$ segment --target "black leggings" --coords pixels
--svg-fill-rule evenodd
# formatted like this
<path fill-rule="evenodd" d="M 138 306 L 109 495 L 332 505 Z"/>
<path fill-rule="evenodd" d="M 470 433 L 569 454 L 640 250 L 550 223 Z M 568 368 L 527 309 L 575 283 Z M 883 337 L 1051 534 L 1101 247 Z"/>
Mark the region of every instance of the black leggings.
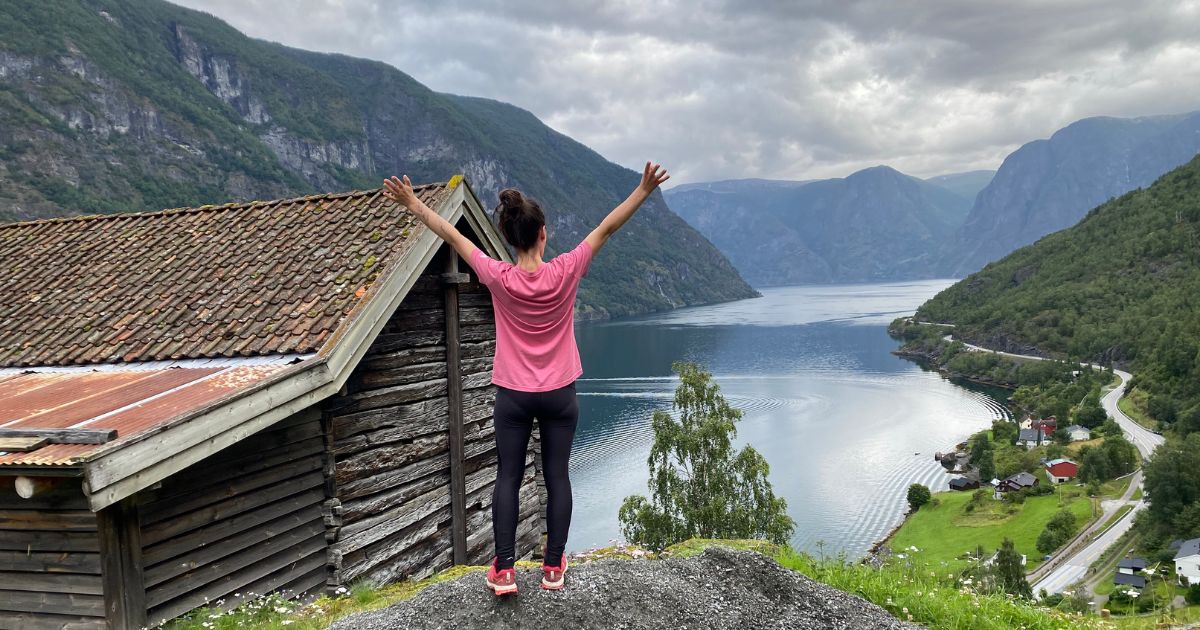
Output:
<path fill-rule="evenodd" d="M 498 569 L 512 568 L 515 560 L 515 536 L 518 519 L 519 503 L 518 494 L 525 471 L 527 450 L 534 418 L 538 420 L 541 441 L 542 469 L 547 495 L 547 547 L 545 553 L 545 565 L 558 566 L 565 549 L 572 510 L 572 499 L 568 468 L 570 452 L 579 414 L 575 385 L 571 383 L 558 389 L 544 392 L 527 392 L 498 387 L 494 411 L 495 435 L 498 451 L 499 467 L 492 503 L 493 529 Z"/>

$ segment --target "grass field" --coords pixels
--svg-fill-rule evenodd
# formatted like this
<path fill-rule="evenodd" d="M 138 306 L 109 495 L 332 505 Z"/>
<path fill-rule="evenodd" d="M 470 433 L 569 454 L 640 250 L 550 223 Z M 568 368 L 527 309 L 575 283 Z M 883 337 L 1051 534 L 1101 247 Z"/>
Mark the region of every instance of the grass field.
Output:
<path fill-rule="evenodd" d="M 916 547 L 921 560 L 935 564 L 944 562 L 952 568 L 964 568 L 967 562 L 959 557 L 981 545 L 989 552 L 998 549 L 1004 538 L 1012 539 L 1019 553 L 1025 554 L 1029 560 L 1025 570 L 1032 570 L 1040 564 L 1042 555 L 1036 548 L 1036 541 L 1046 524 L 1057 511 L 1065 507 L 1076 515 L 1077 533 L 1093 519 L 1092 502 L 1079 487 L 1069 486 L 1052 495 L 1028 498 L 1021 506 L 986 498 L 979 507 L 970 512 L 965 510 L 972 497 L 972 492 L 945 492 L 934 495 L 939 505 L 927 505 L 908 518 L 893 538 L 890 547 L 896 551 Z"/>
<path fill-rule="evenodd" d="M 1149 417 L 1146 411 L 1146 399 L 1148 395 L 1143 391 L 1139 389 L 1130 392 L 1118 401 L 1118 408 L 1137 423 L 1147 429 L 1154 430 L 1158 429 L 1158 422 Z"/>

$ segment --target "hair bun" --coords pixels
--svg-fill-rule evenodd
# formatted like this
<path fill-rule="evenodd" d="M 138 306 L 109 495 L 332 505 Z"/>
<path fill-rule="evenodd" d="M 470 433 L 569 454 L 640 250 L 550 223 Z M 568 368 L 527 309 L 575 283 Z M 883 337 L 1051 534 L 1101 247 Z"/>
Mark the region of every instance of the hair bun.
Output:
<path fill-rule="evenodd" d="M 499 197 L 502 205 L 506 208 L 520 208 L 524 203 L 523 195 L 517 190 L 512 188 L 507 188 L 499 191 Z"/>

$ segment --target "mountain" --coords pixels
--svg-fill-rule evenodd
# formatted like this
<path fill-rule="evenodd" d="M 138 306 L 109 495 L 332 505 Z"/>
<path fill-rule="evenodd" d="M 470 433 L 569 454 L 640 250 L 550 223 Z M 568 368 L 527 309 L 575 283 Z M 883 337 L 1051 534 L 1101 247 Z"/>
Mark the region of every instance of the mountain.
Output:
<path fill-rule="evenodd" d="M 462 171 L 484 204 L 494 204 L 498 188 L 515 185 L 542 202 L 548 213 L 551 250 L 562 251 L 576 244 L 638 182 L 638 174 L 610 162 L 583 145 L 547 127 L 529 112 L 497 101 L 436 93 L 386 64 L 338 55 L 313 53 L 249 38 L 212 16 L 155 0 L 16 0 L 0 4 L 0 220 L 154 209 L 377 187 L 384 175 L 407 173 L 416 181 L 443 181 Z M 658 193 L 595 262 L 580 291 L 581 317 L 617 316 L 756 295 L 712 244 L 670 211 Z"/>
<path fill-rule="evenodd" d="M 1200 431 L 1200 156 L 1145 188 L 1133 191 L 1091 210 L 1077 225 L 1050 235 L 999 260 L 941 292 L 918 309 L 917 320 L 956 324 L 955 336 L 993 348 L 1123 364 L 1135 373 L 1132 400 L 1143 401 L 1151 416 L 1186 433 Z"/>
<path fill-rule="evenodd" d="M 1200 152 L 1200 111 L 1188 114 L 1124 119 L 1103 117 L 1083 119 L 1055 132 L 1050 138 L 1027 143 L 1007 157 L 989 184 L 979 192 L 968 218 L 948 244 L 940 265 L 943 274 L 957 277 L 978 270 L 987 263 L 1052 232 L 1074 225 L 1092 208 L 1106 200 L 1147 185 L 1171 169 L 1181 165 Z"/>
<path fill-rule="evenodd" d="M 667 202 L 678 214 L 708 237 L 733 263 L 743 277 L 755 286 L 888 280 L 934 277 L 935 253 L 966 216 L 972 200 L 883 165 L 863 170 L 844 178 L 811 181 L 735 180 L 678 186 L 666 192 Z"/>
<path fill-rule="evenodd" d="M 986 187 L 991 181 L 995 175 L 996 171 L 990 170 L 977 170 L 966 172 L 949 174 L 927 178 L 925 181 L 950 191 L 973 202 L 979 191 Z"/>

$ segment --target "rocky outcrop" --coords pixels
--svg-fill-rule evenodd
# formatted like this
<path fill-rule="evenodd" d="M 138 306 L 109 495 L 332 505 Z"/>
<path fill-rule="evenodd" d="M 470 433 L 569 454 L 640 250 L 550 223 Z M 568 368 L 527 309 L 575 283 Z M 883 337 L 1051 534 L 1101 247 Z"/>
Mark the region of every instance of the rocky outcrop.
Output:
<path fill-rule="evenodd" d="M 518 571 L 519 595 L 498 599 L 484 587 L 483 575 L 477 572 L 427 587 L 413 598 L 379 611 L 348 616 L 332 625 L 330 630 L 441 629 L 467 630 L 570 628 L 708 629 L 785 628 L 792 630 L 897 630 L 921 627 L 897 620 L 881 608 L 861 598 L 814 581 L 755 552 L 712 547 L 691 558 L 655 560 L 601 560 L 570 567 L 566 575 L 567 585 L 563 591 L 546 591 L 539 588 L 540 569 Z"/>

